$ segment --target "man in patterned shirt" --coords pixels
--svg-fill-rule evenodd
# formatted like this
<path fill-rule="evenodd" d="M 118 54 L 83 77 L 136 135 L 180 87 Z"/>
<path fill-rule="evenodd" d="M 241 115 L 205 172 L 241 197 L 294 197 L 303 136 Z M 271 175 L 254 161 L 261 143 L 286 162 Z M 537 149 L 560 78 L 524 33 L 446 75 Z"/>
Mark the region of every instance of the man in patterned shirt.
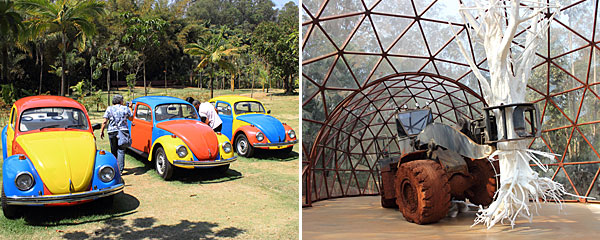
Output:
<path fill-rule="evenodd" d="M 119 170 L 122 172 L 124 168 L 125 149 L 129 146 L 126 144 L 118 144 L 121 142 L 126 142 L 131 143 L 129 131 L 127 123 L 127 119 L 132 120 L 133 116 L 132 111 L 132 102 L 127 106 L 124 105 L 122 95 L 115 95 L 112 101 L 113 105 L 107 108 L 103 116 L 105 120 L 102 124 L 100 138 L 104 139 L 104 130 L 107 124 L 108 126 L 108 132 L 111 149 L 112 154 L 116 156 L 119 166 Z M 129 138 L 127 139 L 118 139 L 120 138 Z"/>

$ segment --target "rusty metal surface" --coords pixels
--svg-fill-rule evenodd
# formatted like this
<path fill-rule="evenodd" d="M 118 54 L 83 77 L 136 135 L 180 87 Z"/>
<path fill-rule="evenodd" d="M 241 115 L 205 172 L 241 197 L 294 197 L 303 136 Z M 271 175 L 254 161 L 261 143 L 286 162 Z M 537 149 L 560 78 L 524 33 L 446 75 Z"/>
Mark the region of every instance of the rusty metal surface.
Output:
<path fill-rule="evenodd" d="M 436 160 L 440 163 L 448 175 L 451 176 L 457 173 L 462 173 L 460 174 L 468 175 L 469 173 L 467 164 L 462 156 L 456 152 L 449 150 L 444 150 L 439 148 L 431 152 L 431 159 Z"/>
<path fill-rule="evenodd" d="M 480 145 L 469 139 L 466 135 L 454 128 L 443 124 L 436 123 L 432 123 L 425 128 L 417 137 L 417 139 L 422 145 L 431 143 L 432 142 L 437 145 L 456 152 L 461 155 L 469 158 L 478 159 L 485 158 L 492 154 L 493 148 L 487 145 Z"/>

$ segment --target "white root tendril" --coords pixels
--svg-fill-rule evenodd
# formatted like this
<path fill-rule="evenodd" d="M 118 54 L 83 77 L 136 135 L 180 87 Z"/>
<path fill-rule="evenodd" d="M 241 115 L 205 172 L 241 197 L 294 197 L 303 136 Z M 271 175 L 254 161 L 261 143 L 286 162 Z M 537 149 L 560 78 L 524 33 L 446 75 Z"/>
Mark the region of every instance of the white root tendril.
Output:
<path fill-rule="evenodd" d="M 501 183 L 496 194 L 494 202 L 486 209 L 480 206 L 477 216 L 472 226 L 482 223 L 489 229 L 499 222 L 508 221 L 513 228 L 516 220 L 520 216 L 532 221 L 532 214 L 530 210 L 530 199 L 532 200 L 534 208 L 537 214 L 537 208 L 541 207 L 540 200 L 544 202 L 551 200 L 557 202 L 562 210 L 562 204 L 560 201 L 563 195 L 568 195 L 580 197 L 566 192 L 563 185 L 553 181 L 549 178 L 539 176 L 529 165 L 530 161 L 534 163 L 545 172 L 549 170 L 540 160 L 536 155 L 552 159 L 558 155 L 529 149 L 510 149 L 508 150 L 496 150 L 489 158 L 490 161 L 496 161 L 495 157 L 498 156 L 500 160 L 501 176 Z"/>

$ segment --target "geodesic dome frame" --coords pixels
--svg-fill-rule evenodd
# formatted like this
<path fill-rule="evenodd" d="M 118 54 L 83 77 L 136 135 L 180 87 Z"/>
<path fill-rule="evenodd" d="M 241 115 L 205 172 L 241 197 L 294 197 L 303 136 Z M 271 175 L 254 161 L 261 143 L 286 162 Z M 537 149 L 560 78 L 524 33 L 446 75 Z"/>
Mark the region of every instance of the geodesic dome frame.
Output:
<path fill-rule="evenodd" d="M 456 35 L 484 74 L 488 72 L 484 51 L 472 36 L 458 15 L 458 1 L 326 0 L 305 0 L 302 5 L 303 93 L 303 204 L 308 205 L 315 201 L 329 198 L 379 194 L 378 170 L 376 149 L 384 145 L 394 149 L 395 128 L 393 114 L 397 107 L 415 108 L 427 106 L 433 110 L 435 121 L 453 124 L 459 117 L 478 118 L 485 103 L 481 97 L 479 84 L 458 49 Z M 596 149 L 600 149 L 600 134 L 596 134 L 596 128 L 600 122 L 600 114 L 596 113 L 600 100 L 597 78 L 600 74 L 597 61 L 600 39 L 600 31 L 596 32 L 598 2 L 589 0 L 563 4 L 562 15 L 553 21 L 544 45 L 538 52 L 533 75 L 529 82 L 528 100 L 537 103 L 544 121 L 542 137 L 532 140 L 530 148 L 561 154 L 553 161 L 545 161 L 550 170 L 541 174 L 564 184 L 569 192 L 582 196 L 596 197 L 596 200 L 567 197 L 566 201 L 596 202 L 600 196 L 600 155 Z M 516 37 L 514 51 L 518 51 L 523 44 Z M 517 36 L 526 31 L 522 28 Z M 472 1 L 461 1 L 468 5 Z"/>

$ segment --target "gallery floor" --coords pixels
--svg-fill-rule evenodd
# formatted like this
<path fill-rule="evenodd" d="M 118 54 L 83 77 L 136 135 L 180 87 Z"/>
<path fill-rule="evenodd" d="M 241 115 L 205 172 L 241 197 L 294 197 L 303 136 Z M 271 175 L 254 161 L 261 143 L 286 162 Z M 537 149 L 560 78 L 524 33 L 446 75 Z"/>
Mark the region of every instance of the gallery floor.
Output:
<path fill-rule="evenodd" d="M 564 203 L 561 211 L 558 204 L 551 203 L 543 204 L 538 216 L 534 216 L 532 223 L 525 219 L 518 220 L 513 230 L 510 225 L 497 225 L 488 231 L 483 225 L 471 227 L 476 211 L 461 213 L 455 218 L 447 217 L 436 224 L 420 225 L 406 222 L 397 209 L 385 209 L 380 206 L 380 199 L 377 195 L 371 197 L 357 197 L 333 199 L 313 203 L 313 207 L 302 208 L 302 233 L 303 239 L 458 239 L 546 239 L 600 239 L 600 204 Z"/>

